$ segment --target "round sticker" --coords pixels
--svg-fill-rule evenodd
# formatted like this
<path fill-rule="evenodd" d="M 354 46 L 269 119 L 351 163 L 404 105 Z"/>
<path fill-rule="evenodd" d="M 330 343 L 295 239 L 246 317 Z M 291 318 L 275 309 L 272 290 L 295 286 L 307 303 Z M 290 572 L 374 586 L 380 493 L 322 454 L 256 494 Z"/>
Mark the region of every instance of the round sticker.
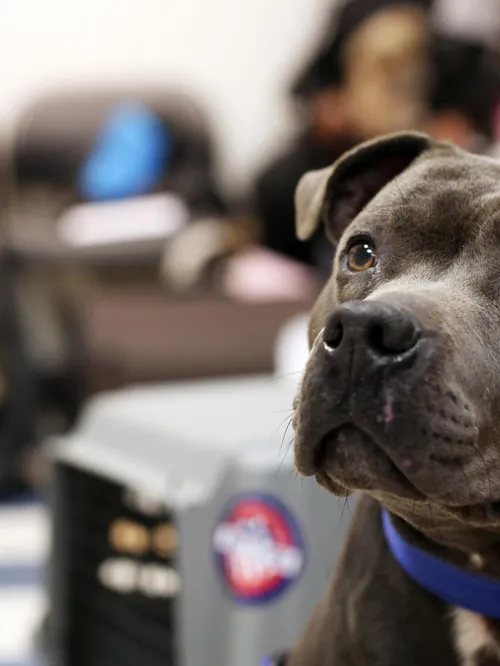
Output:
<path fill-rule="evenodd" d="M 265 603 L 283 593 L 301 574 L 305 563 L 304 545 L 297 522 L 284 505 L 271 495 L 253 494 L 238 497 L 230 503 L 213 534 L 213 545 L 220 570 L 227 589 L 233 598 L 239 602 L 253 604 Z"/>

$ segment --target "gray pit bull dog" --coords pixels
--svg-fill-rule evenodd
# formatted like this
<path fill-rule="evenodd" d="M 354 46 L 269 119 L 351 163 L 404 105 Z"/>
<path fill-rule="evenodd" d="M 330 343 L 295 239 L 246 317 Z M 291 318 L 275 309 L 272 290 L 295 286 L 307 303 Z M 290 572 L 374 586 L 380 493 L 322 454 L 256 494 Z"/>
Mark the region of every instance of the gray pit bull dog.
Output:
<path fill-rule="evenodd" d="M 304 175 L 296 191 L 298 236 L 306 240 L 322 222 L 337 250 L 332 276 L 314 308 L 310 320 L 310 356 L 294 406 L 296 468 L 305 476 L 315 475 L 319 483 L 337 497 L 356 491 L 363 493 L 338 570 L 303 635 L 289 656 L 287 666 L 481 666 L 500 664 L 500 622 L 447 603 L 422 588 L 401 568 L 389 549 L 381 525 L 381 504 L 390 513 L 392 524 L 405 541 L 463 569 L 500 579 L 500 162 L 470 154 L 421 134 L 401 133 L 360 145 L 330 168 Z"/>

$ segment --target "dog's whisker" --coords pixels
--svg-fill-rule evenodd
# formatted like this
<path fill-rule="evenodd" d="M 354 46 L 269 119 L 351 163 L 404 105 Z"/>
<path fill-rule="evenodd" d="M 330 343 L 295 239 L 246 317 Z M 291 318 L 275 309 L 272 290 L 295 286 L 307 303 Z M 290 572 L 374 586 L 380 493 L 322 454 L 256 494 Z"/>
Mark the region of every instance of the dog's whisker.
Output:
<path fill-rule="evenodd" d="M 487 480 L 488 484 L 488 501 L 493 503 L 494 499 L 494 495 L 493 497 L 491 478 L 489 469 L 483 454 L 477 445 L 474 442 L 472 445 L 475 451 L 481 459 L 486 475 Z"/>
<path fill-rule="evenodd" d="M 287 414 L 281 421 L 273 431 L 269 437 L 268 439 L 268 443 L 270 443 L 279 430 L 283 427 L 284 423 L 288 420 L 291 422 L 293 419 L 293 413 L 291 414 Z M 284 443 L 283 442 L 284 437 L 285 439 L 286 433 L 286 429 L 282 439 L 281 445 Z M 288 427 L 289 423 L 287 426 L 287 430 L 289 428 Z M 280 447 L 281 450 L 281 446 Z"/>
<path fill-rule="evenodd" d="M 342 522 L 344 515 L 346 509 L 347 509 L 352 520 L 352 513 L 349 504 L 349 495 L 346 495 L 343 499 L 343 504 L 340 517 L 339 520 L 339 527 Z"/>
<path fill-rule="evenodd" d="M 294 376 L 301 375 L 303 371 L 302 370 L 300 371 L 296 371 L 282 375 L 278 375 L 273 377 L 270 381 L 275 381 L 288 378 Z"/>
<path fill-rule="evenodd" d="M 433 507 L 432 503 L 428 502 L 427 505 L 429 512 L 429 517 L 440 540 L 444 542 L 443 536 L 439 527 L 438 523 L 435 519 L 435 517 L 433 511 Z"/>
<path fill-rule="evenodd" d="M 279 464 L 275 472 L 276 477 L 277 476 L 281 470 L 286 460 L 287 455 L 293 445 L 293 440 L 294 442 L 293 436 L 291 439 L 286 445 L 285 449 L 283 453 L 280 451 L 281 459 Z M 295 466 L 292 466 L 292 471 L 297 470 L 295 470 Z"/>
<path fill-rule="evenodd" d="M 469 504 L 473 504 L 473 495 L 472 490 L 468 476 L 463 465 L 458 459 L 456 462 L 461 472 L 465 479 L 469 495 Z"/>
<path fill-rule="evenodd" d="M 347 497 L 346 497 L 344 498 L 343 499 L 343 503 L 339 520 L 339 527 L 342 522 L 346 506 L 347 502 Z"/>
<path fill-rule="evenodd" d="M 349 502 L 350 497 L 349 494 L 346 498 L 346 502 L 347 508 L 349 512 L 351 518 L 352 520 L 353 516 Z"/>
<path fill-rule="evenodd" d="M 282 438 L 279 451 L 281 455 L 283 451 L 283 446 L 288 433 L 288 431 L 292 423 L 292 417 L 289 417 L 289 420 L 287 424 L 284 432 Z M 290 443 L 289 443 L 285 452 L 285 456 L 288 451 L 290 447 Z M 292 440 L 293 442 L 293 436 L 292 438 L 291 442 Z"/>

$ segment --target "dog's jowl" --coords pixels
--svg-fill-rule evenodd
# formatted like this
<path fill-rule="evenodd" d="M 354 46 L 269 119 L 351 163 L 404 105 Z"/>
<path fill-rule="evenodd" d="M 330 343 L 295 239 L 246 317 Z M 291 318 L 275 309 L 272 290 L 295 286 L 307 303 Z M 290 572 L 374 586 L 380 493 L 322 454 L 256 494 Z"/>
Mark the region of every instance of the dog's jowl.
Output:
<path fill-rule="evenodd" d="M 304 175 L 296 191 L 298 237 L 309 238 L 322 223 L 337 251 L 332 275 L 310 316 L 311 353 L 294 406 L 295 464 L 303 475 L 314 475 L 327 490 L 341 497 L 356 491 L 363 492 L 338 569 L 286 666 L 500 666 L 500 162 L 472 155 L 419 134 L 404 132 L 361 145 L 330 168 Z"/>

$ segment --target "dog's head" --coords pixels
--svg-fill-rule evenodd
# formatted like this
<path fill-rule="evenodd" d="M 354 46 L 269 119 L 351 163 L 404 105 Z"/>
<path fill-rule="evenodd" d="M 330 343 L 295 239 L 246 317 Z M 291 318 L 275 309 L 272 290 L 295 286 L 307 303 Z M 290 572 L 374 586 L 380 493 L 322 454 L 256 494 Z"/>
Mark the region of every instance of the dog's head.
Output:
<path fill-rule="evenodd" d="M 306 240 L 321 222 L 337 249 L 332 276 L 312 312 L 310 327 L 311 352 L 295 405 L 295 454 L 298 471 L 306 475 L 316 474 L 320 483 L 339 496 L 357 490 L 369 492 L 396 513 L 448 545 L 475 550 L 500 538 L 500 164 L 488 158 L 475 156 L 417 133 L 401 133 L 366 143 L 346 155 L 330 168 L 304 175 L 296 191 L 297 235 Z"/>

